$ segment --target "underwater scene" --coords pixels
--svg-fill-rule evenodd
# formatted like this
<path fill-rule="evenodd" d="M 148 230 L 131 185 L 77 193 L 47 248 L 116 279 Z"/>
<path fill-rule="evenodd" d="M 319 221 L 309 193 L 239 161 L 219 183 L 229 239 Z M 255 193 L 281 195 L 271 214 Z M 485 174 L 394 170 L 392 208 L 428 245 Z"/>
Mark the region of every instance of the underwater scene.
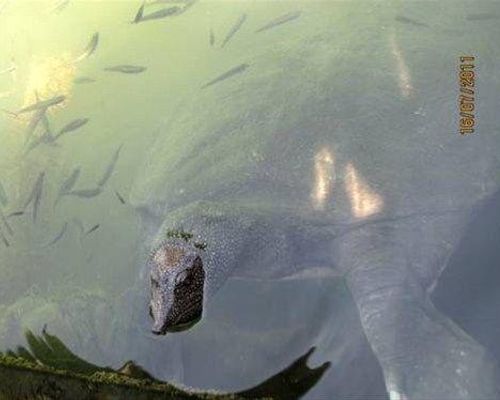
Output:
<path fill-rule="evenodd" d="M 455 400 L 500 399 L 500 251 L 500 1 L 175 0 L 0 0 L 0 400 L 158 399 Z"/>

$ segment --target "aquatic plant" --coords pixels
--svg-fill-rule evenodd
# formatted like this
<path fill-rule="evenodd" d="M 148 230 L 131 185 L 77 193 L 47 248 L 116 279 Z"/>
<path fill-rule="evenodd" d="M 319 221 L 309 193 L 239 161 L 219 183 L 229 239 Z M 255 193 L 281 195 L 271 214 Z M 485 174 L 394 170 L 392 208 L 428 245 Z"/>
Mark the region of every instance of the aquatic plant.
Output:
<path fill-rule="evenodd" d="M 0 400 L 20 400 L 41 399 L 66 400 L 109 399 L 132 399 L 139 400 L 174 399 L 178 400 L 187 399 L 225 400 L 250 399 L 291 400 L 299 398 L 314 386 L 329 367 L 330 362 L 312 369 L 307 366 L 307 360 L 313 352 L 313 348 L 285 369 L 262 383 L 250 389 L 235 393 L 203 392 L 190 389 L 179 388 L 169 383 L 158 380 L 132 361 L 128 361 L 120 368 L 116 370 L 91 364 L 72 353 L 60 339 L 43 329 L 41 335 L 36 335 L 29 330 L 25 332 L 28 348 L 19 345 L 15 351 L 9 349 L 4 353 L 0 352 Z"/>
<path fill-rule="evenodd" d="M 193 234 L 191 233 L 180 230 L 168 230 L 166 234 L 167 239 L 168 238 L 177 238 L 182 239 L 188 242 L 193 238 Z M 201 250 L 205 250 L 207 246 L 208 245 L 204 242 L 195 242 L 194 245 L 197 248 Z"/>

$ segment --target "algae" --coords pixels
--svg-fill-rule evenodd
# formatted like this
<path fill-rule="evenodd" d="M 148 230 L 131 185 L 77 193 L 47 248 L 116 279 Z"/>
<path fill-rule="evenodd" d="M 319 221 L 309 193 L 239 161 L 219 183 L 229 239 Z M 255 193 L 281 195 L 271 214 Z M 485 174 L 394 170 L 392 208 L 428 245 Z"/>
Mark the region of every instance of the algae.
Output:
<path fill-rule="evenodd" d="M 308 368 L 307 361 L 315 348 L 311 349 L 287 368 L 260 384 L 250 389 L 235 393 L 205 392 L 187 388 L 179 388 L 169 383 L 158 380 L 132 361 L 127 361 L 118 371 L 108 367 L 101 367 L 87 362 L 70 351 L 60 339 L 43 329 L 41 335 L 36 335 L 29 330 L 25 332 L 28 348 L 19 345 L 15 351 L 9 350 L 4 353 L 0 352 L 0 400 L 105 400 L 132 399 L 136 400 L 177 399 L 233 400 L 244 399 L 268 399 L 273 400 L 298 399 L 316 384 L 331 364 L 326 363 L 316 368 Z"/>

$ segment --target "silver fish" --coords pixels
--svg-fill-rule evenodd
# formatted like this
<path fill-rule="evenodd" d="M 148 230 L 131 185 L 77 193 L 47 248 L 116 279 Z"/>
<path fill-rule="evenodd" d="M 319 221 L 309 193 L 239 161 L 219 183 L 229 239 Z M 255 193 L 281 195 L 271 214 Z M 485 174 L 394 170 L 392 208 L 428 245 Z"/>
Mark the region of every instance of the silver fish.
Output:
<path fill-rule="evenodd" d="M 85 233 L 85 236 L 87 236 L 98 229 L 100 226 L 100 224 L 96 224 Z"/>
<path fill-rule="evenodd" d="M 12 65 L 2 70 L 0 70 L 0 75 L 7 73 L 10 73 L 16 70 L 18 68 L 14 65 Z"/>
<path fill-rule="evenodd" d="M 106 71 L 115 72 L 119 72 L 129 74 L 135 74 L 140 73 L 146 70 L 147 68 L 142 66 L 128 65 L 116 65 L 118 66 L 107 67 L 103 69 Z"/>
<path fill-rule="evenodd" d="M 89 77 L 85 77 L 85 76 L 83 77 L 79 77 L 74 79 L 74 83 L 77 84 L 81 84 L 92 83 L 96 81 L 95 79 Z"/>
<path fill-rule="evenodd" d="M 54 137 L 47 131 L 36 139 L 32 141 L 28 148 L 26 149 L 25 154 L 27 154 L 42 144 L 46 144 L 54 146 L 58 145 L 54 142 Z"/>
<path fill-rule="evenodd" d="M 0 236 L 2 240 L 2 241 L 6 247 L 10 247 L 10 244 L 6 237 L 4 235 L 2 231 L 0 229 Z"/>
<path fill-rule="evenodd" d="M 66 97 L 62 95 L 58 96 L 56 96 L 46 100 L 37 101 L 37 102 L 29 106 L 23 108 L 18 111 L 17 114 L 25 113 L 40 110 L 45 110 L 50 107 L 61 103 L 65 101 Z"/>
<path fill-rule="evenodd" d="M 0 4 L 0 14 L 2 13 L 10 1 L 11 0 L 5 0 L 1 3 Z"/>
<path fill-rule="evenodd" d="M 44 118 L 44 116 L 46 112 L 46 108 L 42 108 L 42 109 L 36 111 L 30 121 L 26 129 L 25 136 L 25 145 L 27 145 L 31 140 L 36 129 L 40 123 Z"/>
<path fill-rule="evenodd" d="M 80 167 L 76 167 L 72 172 L 71 174 L 62 184 L 59 191 L 59 194 L 62 194 L 67 193 L 72 190 L 77 181 L 79 177 L 81 172 L 81 168 Z"/>
<path fill-rule="evenodd" d="M 17 212 L 13 212 L 7 215 L 7 218 L 10 218 L 16 216 L 20 216 L 24 215 L 24 211 L 15 211 Z"/>
<path fill-rule="evenodd" d="M 125 199 L 121 196 L 119 192 L 115 190 L 115 194 L 120 202 L 122 203 L 120 204 L 126 204 L 126 203 Z"/>
<path fill-rule="evenodd" d="M 70 1 L 71 0 L 60 0 L 62 1 L 58 1 L 51 9 L 50 12 L 53 13 L 59 13 L 61 12 L 69 5 Z"/>
<path fill-rule="evenodd" d="M 97 184 L 100 187 L 104 186 L 111 176 L 114 170 L 120 154 L 123 145 L 120 145 L 113 155 L 103 175 Z"/>
<path fill-rule="evenodd" d="M 39 144 L 43 142 L 48 134 L 52 139 L 52 133 L 49 121 L 46 113 L 49 106 L 44 106 L 35 112 L 27 128 L 25 135 L 25 145 L 28 144 L 41 121 L 46 132 L 42 136 L 35 144 L 30 147 L 27 152 L 28 152 Z M 37 91 L 35 91 L 35 95 L 37 103 L 41 103 L 39 96 Z"/>
<path fill-rule="evenodd" d="M 147 21 L 152 20 L 161 19 L 179 14 L 182 10 L 182 8 L 177 6 L 172 6 L 174 7 L 165 8 L 145 15 L 143 14 L 139 22 Z"/>
<path fill-rule="evenodd" d="M 59 241 L 60 240 L 61 240 L 64 235 L 66 231 L 68 226 L 68 222 L 65 222 L 63 226 L 59 232 L 50 242 L 43 246 L 44 247 L 48 247 L 53 245 Z"/>
<path fill-rule="evenodd" d="M 281 16 L 271 21 L 267 24 L 256 30 L 256 33 L 262 32 L 273 28 L 283 24 L 299 18 L 301 15 L 301 11 L 296 11 L 298 12 L 291 12 Z"/>
<path fill-rule="evenodd" d="M 37 188 L 33 202 L 33 215 L 32 213 L 34 223 L 36 222 L 40 205 L 43 189 L 43 184 L 45 173 L 41 173 L 39 180 L 37 181 L 36 190 Z"/>
<path fill-rule="evenodd" d="M 61 129 L 55 137 L 55 141 L 56 140 L 61 136 L 66 133 L 71 132 L 80 128 L 86 124 L 88 123 L 89 119 L 87 118 L 82 118 L 80 119 L 76 119 L 72 121 L 67 124 L 62 128 Z"/>
<path fill-rule="evenodd" d="M 132 23 L 139 23 L 142 19 L 144 11 L 145 3 L 144 1 L 143 3 L 139 9 L 138 10 L 136 14 Z"/>
<path fill-rule="evenodd" d="M 247 17 L 246 13 L 240 16 L 240 17 L 228 32 L 221 45 L 222 49 L 231 39 L 241 28 L 247 18 Z"/>
<path fill-rule="evenodd" d="M 80 167 L 78 167 L 73 170 L 71 174 L 60 186 L 56 200 L 54 204 L 54 209 L 62 197 L 63 196 L 71 191 L 75 185 L 80 175 L 81 171 Z"/>
<path fill-rule="evenodd" d="M 2 206 L 6 206 L 8 203 L 8 197 L 6 192 L 3 186 L 0 181 L 0 203 Z"/>
<path fill-rule="evenodd" d="M 241 64 L 237 66 L 220 75 L 214 79 L 203 86 L 202 85 L 202 89 L 206 88 L 217 83 L 227 79 L 241 73 L 245 71 L 249 66 L 248 64 Z"/>
<path fill-rule="evenodd" d="M 44 129 L 46 134 L 51 135 L 52 135 L 52 129 L 46 112 L 45 112 L 42 117 L 42 119 L 41 121 L 43 125 L 43 129 Z"/>
<path fill-rule="evenodd" d="M 428 27 L 430 26 L 426 24 L 407 17 L 400 15 L 399 15 L 395 17 L 395 20 L 399 22 L 415 26 L 424 27 Z"/>
<path fill-rule="evenodd" d="M 41 172 L 43 173 L 40 173 L 27 200 L 22 208 L 23 208 L 24 211 L 33 201 L 36 197 L 40 195 L 42 190 L 44 177 L 45 176 L 45 172 Z"/>
<path fill-rule="evenodd" d="M 71 191 L 66 193 L 66 195 L 79 197 L 82 198 L 92 198 L 98 196 L 102 191 L 103 190 L 99 187 L 95 188 L 87 189 L 84 189 Z"/>
<path fill-rule="evenodd" d="M 55 139 L 53 135 L 52 129 L 50 125 L 50 122 L 46 113 L 46 109 L 41 112 L 39 123 L 38 121 L 37 126 L 40 122 L 43 126 L 44 132 L 34 140 L 26 150 L 25 154 L 27 154 L 34 149 L 40 145 L 43 144 L 55 145 Z M 35 128 L 30 131 L 30 137 L 25 138 L 29 141 L 36 129 L 36 125 Z"/>
<path fill-rule="evenodd" d="M 90 41 L 86 47 L 81 55 L 75 59 L 75 63 L 79 62 L 91 56 L 95 51 L 98 45 L 99 41 L 99 33 L 97 32 L 95 33 L 94 33 Z"/>
<path fill-rule="evenodd" d="M 2 210 L 0 208 L 0 218 L 4 225 L 7 231 L 11 236 L 14 234 L 13 230 L 4 214 Z"/>

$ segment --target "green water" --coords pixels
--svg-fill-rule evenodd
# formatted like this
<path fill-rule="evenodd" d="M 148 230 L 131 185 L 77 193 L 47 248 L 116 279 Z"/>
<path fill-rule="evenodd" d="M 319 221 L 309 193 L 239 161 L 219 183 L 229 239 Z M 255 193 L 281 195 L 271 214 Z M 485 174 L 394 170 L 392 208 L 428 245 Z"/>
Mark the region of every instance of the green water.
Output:
<path fill-rule="evenodd" d="M 370 185 L 389 199 L 405 187 L 415 196 L 431 177 L 436 182 L 475 180 L 477 176 L 488 178 L 461 191 L 451 184 L 443 197 L 403 199 L 402 211 L 440 201 L 463 201 L 481 199 L 498 187 L 497 124 L 495 109 L 499 48 L 491 38 L 499 28 L 464 25 L 464 16 L 476 9 L 473 3 L 318 1 L 196 1 L 180 15 L 132 24 L 141 1 L 70 1 L 63 10 L 53 11 L 56 1 L 12 0 L 0 3 L 0 161 L 0 180 L 9 200 L 1 209 L 5 216 L 22 209 L 40 173 L 45 173 L 37 221 L 33 221 L 32 202 L 23 216 L 13 216 L 0 228 L 9 246 L 0 240 L 0 350 L 21 344 L 25 327 L 37 331 L 45 324 L 81 356 L 100 365 L 115 365 L 125 359 L 134 359 L 158 376 L 208 388 L 239 389 L 275 372 L 312 345 L 319 343 L 326 349 L 314 362 L 338 361 L 350 372 L 356 369 L 353 360 L 363 360 L 373 371 L 359 373 L 353 381 L 366 385 L 365 391 L 384 396 L 382 377 L 361 329 L 356 309 L 342 282 L 238 282 L 224 288 L 195 330 L 162 338 L 152 337 L 144 299 L 149 290 L 142 279 L 144 243 L 141 221 L 135 207 L 155 198 L 182 202 L 221 183 L 245 179 L 249 160 L 265 153 L 285 189 L 308 188 L 295 197 L 284 191 L 254 192 L 247 196 L 257 205 L 282 196 L 282 204 L 309 203 L 314 153 L 320 144 L 334 142 L 328 123 L 315 125 L 313 107 L 329 106 L 335 116 L 346 135 L 339 135 L 340 163 L 353 162 Z M 441 166 L 438 145 L 448 145 L 457 152 L 467 148 L 453 136 L 457 54 L 480 54 L 484 76 L 488 75 L 480 122 L 488 131 L 462 160 L 458 155 L 450 168 Z M 36 101 L 35 92 L 44 98 L 65 94 L 64 104 L 49 109 L 47 117 L 54 132 L 77 118 L 89 118 L 88 124 L 61 137 L 55 145 L 43 143 L 26 154 L 26 131 L 31 115 L 14 113 Z M 75 189 L 94 189 L 117 149 L 123 145 L 115 169 L 97 197 L 64 196 L 54 207 L 61 184 L 77 166 L 82 168 Z M 226 121 L 238 123 L 245 110 L 258 110 L 277 131 L 259 128 L 259 121 L 251 121 L 246 135 L 229 135 L 220 141 L 207 139 Z M 246 72 L 206 89 L 201 88 L 225 71 L 247 62 L 251 66 Z M 301 11 L 299 17 L 260 34 L 255 32 L 278 16 Z M 96 51 L 81 61 L 75 62 L 96 32 L 100 35 Z M 117 65 L 145 66 L 142 73 L 128 74 L 104 70 Z M 329 374 L 320 394 L 340 389 L 345 372 L 335 382 Z M 223 49 L 222 40 L 244 13 L 248 18 Z M 243 97 L 237 82 L 245 73 L 256 85 Z M 345 217 L 349 203 L 342 198 L 328 216 Z M 397 23 L 393 17 L 406 14 L 428 26 Z M 295 133 L 294 121 L 299 121 L 304 110 L 304 121 L 313 122 Z M 280 136 L 279 129 L 299 135 L 297 142 Z M 415 168 L 435 163 L 427 176 Z M 414 94 L 408 97 L 401 85 L 413 85 Z M 483 2 L 486 13 L 498 7 L 495 3 Z M 161 9 L 163 5 L 147 5 L 147 13 Z M 65 225 L 64 235 L 55 244 L 50 244 Z M 475 152 L 484 146 L 484 165 Z M 33 135 L 34 140 L 44 133 L 40 126 Z M 291 53 L 304 44 L 303 54 Z M 84 76 L 93 82 L 76 83 Z M 301 81 L 285 81 L 288 75 Z M 429 114 L 421 119 L 422 109 Z"/>
<path fill-rule="evenodd" d="M 52 12 L 53 1 L 10 1 L 0 13 L 0 70 L 15 65 L 15 72 L 0 74 L 0 108 L 14 112 L 34 102 L 35 89 L 44 98 L 62 94 L 68 97 L 63 106 L 50 109 L 47 117 L 54 132 L 76 118 L 90 118 L 85 126 L 62 137 L 56 146 L 42 144 L 26 154 L 25 137 L 30 115 L 17 118 L 7 112 L 0 115 L 0 181 L 8 196 L 8 204 L 1 209 L 7 215 L 21 209 L 41 172 L 46 172 L 37 223 L 32 222 L 31 204 L 24 215 L 8 219 L 14 234 L 4 233 L 10 245 L 0 249 L 0 347 L 5 348 L 23 343 L 23 329 L 39 329 L 46 324 L 81 355 L 104 365 L 121 363 L 124 358 L 134 358 L 163 379 L 184 380 L 177 347 L 183 338 L 151 339 L 146 315 L 122 314 L 141 307 L 126 302 L 134 298 L 140 271 L 141 237 L 140 221 L 129 201 L 134 179 L 148 155 L 157 136 L 168 135 L 166 128 L 170 119 L 199 92 L 201 86 L 229 68 L 253 58 L 248 48 L 260 40 L 265 47 L 273 44 L 269 38 L 256 36 L 254 31 L 276 17 L 302 8 L 300 4 L 287 2 L 198 2 L 182 15 L 162 20 L 130 24 L 141 2 L 131 1 L 72 1 L 61 12 Z M 275 367 L 261 372 L 250 366 L 231 372 L 233 362 L 219 351 L 220 377 L 202 372 L 199 376 L 202 386 L 238 389 L 253 382 L 260 372 L 275 373 Z M 99 196 L 89 199 L 66 196 L 54 207 L 60 185 L 76 167 L 82 168 L 75 189 L 92 188 L 104 172 L 114 152 L 124 144 L 114 173 Z M 204 340 L 219 342 L 221 323 L 229 339 L 241 334 L 244 342 L 251 343 L 254 336 L 236 327 L 228 314 L 226 321 L 219 319 L 207 325 L 203 337 L 195 346 L 203 346 Z M 108 72 L 104 68 L 121 64 L 145 66 L 148 70 L 137 75 Z M 95 32 L 99 32 L 99 44 L 94 54 L 79 63 L 71 62 L 81 54 Z M 243 12 L 249 16 L 241 30 L 221 49 L 222 40 Z M 256 360 L 252 347 L 242 347 L 243 356 L 251 366 Z M 75 219 L 82 222 L 85 231 L 98 224 L 99 228 L 87 236 L 82 235 Z M 277 330 L 259 342 L 277 341 L 284 331 Z M 229 296 L 245 293 L 252 298 L 253 288 L 242 286 Z M 47 247 L 66 223 L 67 227 L 62 239 Z M 284 298 L 295 297 L 293 288 L 284 286 Z M 87 76 L 95 82 L 77 84 L 73 79 Z M 34 134 L 35 139 L 44 132 L 39 125 Z M 277 39 L 287 39 L 288 33 L 277 33 Z M 215 45 L 210 44 L 211 29 L 215 39 Z M 122 205 L 114 191 L 126 200 Z M 260 324 L 274 325 L 274 319 Z"/>

